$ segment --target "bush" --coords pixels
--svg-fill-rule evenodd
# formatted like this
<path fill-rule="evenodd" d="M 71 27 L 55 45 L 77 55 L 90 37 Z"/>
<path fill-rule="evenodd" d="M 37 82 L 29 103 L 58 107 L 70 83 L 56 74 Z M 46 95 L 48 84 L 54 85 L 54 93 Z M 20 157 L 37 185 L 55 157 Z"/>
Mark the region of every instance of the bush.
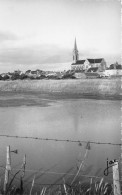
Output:
<path fill-rule="evenodd" d="M 63 76 L 62 79 L 74 79 L 75 78 L 74 74 L 75 73 L 71 71 L 67 71 Z"/>
<path fill-rule="evenodd" d="M 4 80 L 8 80 L 10 78 L 8 77 L 10 76 L 6 75 L 1 79 Z"/>
<path fill-rule="evenodd" d="M 23 80 L 28 78 L 28 76 L 24 74 L 21 74 L 19 77 L 19 79 Z"/>
<path fill-rule="evenodd" d="M 0 80 L 3 80 L 3 78 L 0 74 Z"/>

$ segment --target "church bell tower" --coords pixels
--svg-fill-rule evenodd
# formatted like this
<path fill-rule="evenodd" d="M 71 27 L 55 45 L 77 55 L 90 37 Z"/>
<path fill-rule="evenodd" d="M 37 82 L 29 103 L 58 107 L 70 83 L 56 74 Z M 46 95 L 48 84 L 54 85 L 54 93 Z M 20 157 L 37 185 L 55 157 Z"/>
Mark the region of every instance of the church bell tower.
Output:
<path fill-rule="evenodd" d="M 76 37 L 75 39 L 73 53 L 73 63 L 76 63 L 79 59 L 79 53 L 77 48 Z"/>

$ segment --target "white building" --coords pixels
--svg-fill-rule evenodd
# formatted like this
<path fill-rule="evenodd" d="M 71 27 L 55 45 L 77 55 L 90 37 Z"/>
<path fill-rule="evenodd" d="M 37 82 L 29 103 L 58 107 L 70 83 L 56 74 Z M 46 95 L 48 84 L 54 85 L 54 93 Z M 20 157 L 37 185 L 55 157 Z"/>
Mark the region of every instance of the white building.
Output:
<path fill-rule="evenodd" d="M 71 70 L 75 70 L 76 72 L 80 72 L 85 70 L 86 68 L 85 60 L 79 60 L 79 53 L 77 47 L 76 38 L 75 40 L 73 52 L 73 63 L 71 65 Z"/>
<path fill-rule="evenodd" d="M 87 59 L 79 60 L 79 53 L 77 47 L 76 38 L 75 40 L 73 52 L 73 63 L 71 65 L 71 70 L 73 70 L 77 72 L 82 72 L 90 68 L 97 67 L 98 67 L 99 71 L 104 71 L 106 68 L 106 63 L 104 59 L 104 58 L 91 59 Z"/>
<path fill-rule="evenodd" d="M 85 61 L 87 67 L 92 68 L 98 67 L 98 71 L 105 71 L 106 69 L 106 63 L 104 59 L 105 58 L 98 58 L 96 59 L 86 59 L 86 63 Z"/>

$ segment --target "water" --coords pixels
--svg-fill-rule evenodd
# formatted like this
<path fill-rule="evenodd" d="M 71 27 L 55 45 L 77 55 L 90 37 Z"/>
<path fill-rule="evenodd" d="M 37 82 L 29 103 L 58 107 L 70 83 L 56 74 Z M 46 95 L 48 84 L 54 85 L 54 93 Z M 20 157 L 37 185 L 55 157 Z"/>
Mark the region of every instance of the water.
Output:
<path fill-rule="evenodd" d="M 28 136 L 46 138 L 79 140 L 101 142 L 105 142 L 120 143 L 121 116 L 120 101 L 98 100 L 85 99 L 49 101 L 43 99 L 43 104 L 32 106 L 22 105 L 24 106 L 6 107 L 0 107 L 0 135 L 5 134 L 23 136 Z M 53 183 L 71 168 L 73 170 L 68 173 L 70 174 L 74 174 L 76 173 L 81 161 L 83 160 L 86 149 L 86 143 L 82 143 L 82 147 L 77 143 L 35 140 L 29 139 L 19 139 L 0 137 L 0 165 L 5 165 L 6 149 L 7 144 L 11 146 L 11 150 L 18 149 L 18 154 L 11 153 L 12 165 L 13 170 L 12 171 L 13 175 L 21 166 L 24 154 L 27 154 L 27 161 L 25 179 L 30 175 L 31 177 L 27 180 L 31 182 L 35 171 L 40 169 L 42 171 L 48 170 L 46 173 L 39 177 L 40 172 L 37 175 L 36 184 Z M 103 145 L 91 144 L 91 147 L 89 151 L 80 175 L 84 175 L 81 179 L 85 180 L 85 179 L 89 180 L 88 176 L 97 176 L 102 177 L 104 170 L 106 167 L 106 162 L 107 158 L 111 160 L 120 158 L 120 146 Z M 72 175 L 67 175 L 66 178 L 71 182 L 74 176 Z M 110 173 L 106 179 L 112 180 L 112 174 Z M 4 170 L 2 167 L 0 171 L 4 175 Z M 57 182 L 62 184 L 62 179 Z M 47 104 L 44 104 L 45 100 Z"/>

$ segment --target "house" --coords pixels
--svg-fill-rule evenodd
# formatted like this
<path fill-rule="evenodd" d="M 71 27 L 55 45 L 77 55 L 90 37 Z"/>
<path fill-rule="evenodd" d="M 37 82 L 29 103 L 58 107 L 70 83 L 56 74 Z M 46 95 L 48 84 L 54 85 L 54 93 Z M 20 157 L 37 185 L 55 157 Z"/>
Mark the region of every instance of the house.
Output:
<path fill-rule="evenodd" d="M 30 75 L 31 77 L 31 70 L 27 70 L 25 73 L 25 75 L 29 77 Z"/>
<path fill-rule="evenodd" d="M 99 72 L 99 68 L 97 67 L 93 67 L 91 68 L 90 68 L 85 72 L 86 78 L 100 78 L 101 76 Z"/>
<path fill-rule="evenodd" d="M 120 77 L 122 76 L 122 69 L 109 69 L 105 70 L 103 77 L 104 75 L 104 77 L 108 76 L 113 77 L 111 76 Z"/>
<path fill-rule="evenodd" d="M 19 70 L 15 70 L 14 73 L 15 74 L 19 75 L 23 74 L 23 72 Z"/>
<path fill-rule="evenodd" d="M 106 70 L 106 63 L 104 59 L 105 58 L 96 58 L 94 59 L 87 59 L 85 63 L 86 63 L 86 66 L 90 68 L 94 68 L 96 67 L 99 69 L 97 70 L 101 72 Z"/>
<path fill-rule="evenodd" d="M 33 70 L 27 70 L 25 73 L 26 76 L 36 78 L 38 76 L 40 76 L 40 74 L 39 70 L 31 71 Z"/>

